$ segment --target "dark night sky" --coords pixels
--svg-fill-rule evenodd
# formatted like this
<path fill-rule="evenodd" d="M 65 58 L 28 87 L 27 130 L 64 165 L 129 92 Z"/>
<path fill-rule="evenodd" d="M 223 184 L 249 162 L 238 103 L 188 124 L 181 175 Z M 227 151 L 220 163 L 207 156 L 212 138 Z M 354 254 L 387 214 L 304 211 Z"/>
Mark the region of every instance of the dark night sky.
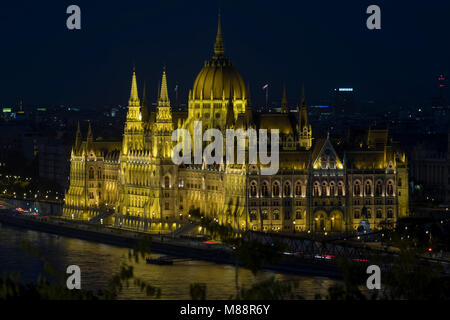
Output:
<path fill-rule="evenodd" d="M 301 83 L 305 82 L 308 102 L 316 103 L 329 96 L 330 89 L 337 86 L 354 86 L 360 100 L 372 99 L 388 103 L 394 98 L 400 103 L 428 103 L 437 93 L 436 79 L 440 72 L 450 76 L 450 0 L 410 1 L 263 1 L 222 1 L 222 22 L 226 53 L 241 73 L 245 82 L 250 82 L 254 104 L 264 103 L 263 84 L 269 81 L 271 100 L 280 100 L 282 83 L 286 82 L 289 102 L 293 104 L 299 100 Z M 142 81 L 146 80 L 150 100 L 156 99 L 156 90 L 163 63 L 167 66 L 169 86 L 173 89 L 176 81 L 180 84 L 182 98 L 186 100 L 188 91 L 205 60 L 211 57 L 216 31 L 218 1 L 195 0 L 185 1 L 73 1 L 28 1 L 2 2 L 0 10 L 1 53 L 0 106 L 15 104 L 21 97 L 26 105 L 83 105 L 125 104 L 128 98 L 132 66 L 135 62 L 141 92 Z M 72 32 L 66 28 L 66 7 L 71 4 L 80 5 L 82 15 L 82 30 Z M 366 27 L 366 7 L 372 3 L 381 6 L 382 30 L 369 31 Z"/>

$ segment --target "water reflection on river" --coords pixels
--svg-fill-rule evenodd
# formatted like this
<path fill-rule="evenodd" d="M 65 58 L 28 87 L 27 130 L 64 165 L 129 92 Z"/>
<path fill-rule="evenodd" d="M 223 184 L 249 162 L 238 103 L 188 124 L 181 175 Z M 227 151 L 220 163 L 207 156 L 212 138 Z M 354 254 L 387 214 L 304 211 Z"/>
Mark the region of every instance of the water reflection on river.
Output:
<path fill-rule="evenodd" d="M 22 279 L 26 282 L 32 282 L 36 281 L 38 274 L 43 272 L 43 263 L 35 257 L 21 249 L 22 240 L 26 240 L 37 247 L 50 264 L 62 272 L 70 265 L 75 264 L 81 268 L 82 288 L 96 290 L 105 286 L 112 275 L 119 270 L 121 262 L 128 262 L 128 249 L 114 246 L 38 232 L 14 228 L 0 224 L 0 272 L 20 271 Z M 207 299 L 228 299 L 235 291 L 235 272 L 232 266 L 222 265 L 201 261 L 180 261 L 171 266 L 146 265 L 143 260 L 139 264 L 135 264 L 135 275 L 153 285 L 162 288 L 162 299 L 189 299 L 189 284 L 197 282 L 207 284 Z M 336 281 L 318 277 L 309 277 L 274 273 L 269 271 L 261 271 L 255 278 L 250 271 L 241 268 L 239 274 L 241 285 L 249 286 L 256 281 L 260 281 L 274 275 L 280 280 L 298 280 L 299 287 L 297 293 L 307 299 L 313 299 L 316 293 L 325 295 L 329 286 L 334 285 Z M 125 289 L 121 297 L 125 299 L 142 299 L 146 296 L 130 283 L 130 287 Z"/>

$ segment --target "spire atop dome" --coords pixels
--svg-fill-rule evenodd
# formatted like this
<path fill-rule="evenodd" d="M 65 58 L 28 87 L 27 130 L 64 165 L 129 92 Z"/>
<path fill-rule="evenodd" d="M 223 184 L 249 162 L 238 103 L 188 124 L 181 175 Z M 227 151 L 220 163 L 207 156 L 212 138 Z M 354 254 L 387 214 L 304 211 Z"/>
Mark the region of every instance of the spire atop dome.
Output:
<path fill-rule="evenodd" d="M 216 57 L 225 55 L 224 54 L 224 46 L 222 34 L 221 25 L 221 16 L 220 11 L 219 9 L 218 18 L 218 25 L 217 30 L 216 41 L 214 45 L 214 52 Z"/>
<path fill-rule="evenodd" d="M 129 106 L 139 106 L 140 103 L 138 95 L 137 84 L 135 71 L 135 67 L 133 65 L 133 71 L 131 89 L 129 101 Z"/>

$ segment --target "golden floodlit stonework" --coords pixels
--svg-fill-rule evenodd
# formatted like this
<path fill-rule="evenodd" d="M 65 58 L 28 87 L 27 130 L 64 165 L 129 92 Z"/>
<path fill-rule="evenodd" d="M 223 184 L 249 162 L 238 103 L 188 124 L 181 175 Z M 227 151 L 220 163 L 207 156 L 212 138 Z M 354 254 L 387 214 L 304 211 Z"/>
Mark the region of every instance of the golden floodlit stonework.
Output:
<path fill-rule="evenodd" d="M 252 111 L 249 90 L 240 74 L 230 61 L 226 58 L 219 17 L 218 30 L 212 59 L 206 62 L 196 78 L 189 96 L 187 113 L 172 112 L 167 87 L 166 70 L 163 71 L 156 112 L 149 112 L 145 94 L 139 99 L 135 70 L 132 75 L 131 90 L 122 141 L 112 142 L 95 140 L 90 124 L 86 140 L 83 140 L 79 126 L 70 159 L 70 186 L 65 195 L 64 218 L 78 220 L 103 221 L 114 225 L 149 232 L 168 232 L 179 228 L 188 217 L 191 209 L 197 209 L 224 224 L 230 224 L 237 230 L 248 230 L 286 232 L 340 232 L 357 230 L 363 220 L 368 221 L 371 229 L 377 229 L 386 224 L 395 225 L 398 218 L 409 215 L 407 159 L 398 145 L 389 138 L 387 130 L 369 130 L 360 146 L 337 152 L 331 138 L 314 138 L 309 121 L 304 91 L 297 112 L 289 112 L 285 89 L 283 95 L 281 113 L 257 113 Z M 203 129 L 214 128 L 221 130 L 224 136 L 226 128 L 280 129 L 279 171 L 273 176 L 260 175 L 261 164 L 175 165 L 172 160 L 172 149 L 176 143 L 171 140 L 173 129 L 182 128 L 194 132 L 194 120 L 203 122 Z"/>

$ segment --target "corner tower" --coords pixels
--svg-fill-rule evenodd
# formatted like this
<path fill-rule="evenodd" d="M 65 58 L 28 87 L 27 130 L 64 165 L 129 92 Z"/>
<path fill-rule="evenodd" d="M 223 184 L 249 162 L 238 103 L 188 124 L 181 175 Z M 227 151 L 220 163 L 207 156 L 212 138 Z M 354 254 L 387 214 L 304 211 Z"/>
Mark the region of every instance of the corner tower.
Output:
<path fill-rule="evenodd" d="M 140 151 L 144 149 L 144 123 L 142 113 L 142 109 L 138 95 L 137 83 L 136 78 L 135 70 L 133 67 L 133 72 L 132 76 L 130 98 L 129 97 L 128 108 L 124 132 L 123 146 L 122 151 L 123 155 L 127 155 L 130 150 L 138 150 Z"/>

